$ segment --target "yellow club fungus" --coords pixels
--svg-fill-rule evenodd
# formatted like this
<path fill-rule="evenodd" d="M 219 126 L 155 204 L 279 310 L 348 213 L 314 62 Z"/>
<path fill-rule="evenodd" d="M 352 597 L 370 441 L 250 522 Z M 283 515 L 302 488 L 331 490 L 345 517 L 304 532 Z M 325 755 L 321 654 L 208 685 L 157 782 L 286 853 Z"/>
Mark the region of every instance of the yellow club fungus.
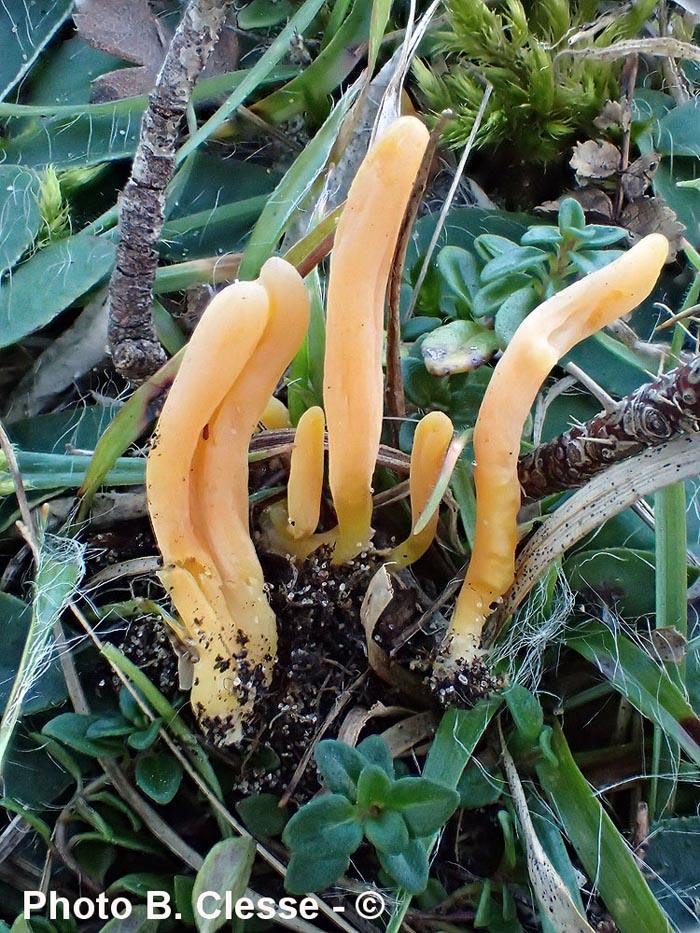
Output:
<path fill-rule="evenodd" d="M 215 296 L 193 334 L 159 420 L 156 441 L 147 461 L 147 488 L 150 514 L 164 564 L 160 575 L 189 633 L 189 642 L 197 656 L 191 702 L 202 725 L 222 744 L 238 741 L 259 690 L 269 683 L 276 654 L 276 621 L 265 596 L 263 576 L 248 528 L 248 446 L 277 382 L 301 344 L 308 325 L 309 303 L 305 285 L 293 266 L 278 258 L 264 264 L 258 282 L 237 282 Z"/>
<path fill-rule="evenodd" d="M 324 405 L 327 417 L 329 457 L 329 483 L 338 521 L 333 562 L 337 564 L 350 560 L 369 544 L 371 533 L 372 499 L 371 483 L 379 448 L 383 414 L 383 377 L 382 364 L 385 296 L 390 271 L 402 221 L 429 138 L 428 129 L 415 117 L 402 117 L 395 121 L 372 146 L 354 178 L 335 236 L 328 283 L 326 348 L 324 370 Z"/>
<path fill-rule="evenodd" d="M 470 663 L 478 656 L 483 625 L 513 581 L 515 548 L 517 543 L 517 516 L 522 500 L 517 474 L 517 463 L 523 426 L 542 384 L 556 363 L 579 342 L 633 309 L 651 292 L 668 254 L 668 241 L 661 234 L 652 234 L 641 240 L 628 252 L 602 269 L 590 274 L 549 299 L 532 312 L 520 326 L 495 368 L 481 405 L 474 433 L 475 477 L 477 510 L 474 546 L 464 585 L 458 598 L 440 664 Z"/>
<path fill-rule="evenodd" d="M 319 521 L 324 472 L 324 440 L 325 418 L 323 410 L 319 406 L 314 406 L 303 413 L 296 429 L 294 446 L 291 455 L 290 472 L 287 490 L 287 505 L 290 536 L 296 540 L 308 538 L 314 534 Z"/>
<path fill-rule="evenodd" d="M 438 411 L 433 411 L 421 419 L 416 429 L 410 467 L 410 493 L 412 520 L 413 529 L 427 504 L 439 477 L 453 434 L 453 424 L 447 415 Z M 436 533 L 439 514 L 437 507 L 429 522 L 416 534 L 413 530 L 408 538 L 402 542 L 392 551 L 389 561 L 397 569 L 404 568 L 419 559 L 428 549 L 432 543 Z"/>

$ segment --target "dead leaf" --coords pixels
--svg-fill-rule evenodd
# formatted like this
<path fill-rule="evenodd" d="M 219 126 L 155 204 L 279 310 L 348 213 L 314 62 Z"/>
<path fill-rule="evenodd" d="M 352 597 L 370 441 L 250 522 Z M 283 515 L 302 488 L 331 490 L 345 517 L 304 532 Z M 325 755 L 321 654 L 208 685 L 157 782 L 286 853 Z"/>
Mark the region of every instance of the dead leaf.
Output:
<path fill-rule="evenodd" d="M 534 209 L 538 212 L 557 212 L 565 199 L 574 198 L 581 206 L 586 214 L 597 215 L 595 219 L 599 219 L 606 223 L 612 222 L 614 210 L 612 200 L 606 193 L 595 187 L 566 191 L 557 200 L 545 202 Z"/>
<path fill-rule="evenodd" d="M 92 101 L 97 102 L 121 99 L 151 93 L 173 34 L 154 13 L 148 0 L 77 0 L 74 21 L 80 38 L 93 47 L 129 62 L 139 67 L 118 69 L 98 77 L 93 84 Z M 238 63 L 238 35 L 227 26 L 235 25 L 235 11 L 232 10 L 203 75 L 220 74 L 233 71 Z"/>
<path fill-rule="evenodd" d="M 434 735 L 440 718 L 432 711 L 428 711 L 414 714 L 402 719 L 381 733 L 381 737 L 385 740 L 391 751 L 393 758 L 398 758 L 404 755 L 425 739 L 430 738 Z"/>
<path fill-rule="evenodd" d="M 601 113 L 594 121 L 594 125 L 601 130 L 607 130 L 612 128 L 626 130 L 631 126 L 631 115 L 628 107 L 619 101 L 612 101 L 608 100 L 605 104 Z"/>
<path fill-rule="evenodd" d="M 608 178 L 616 174 L 619 170 L 621 157 L 619 149 L 611 143 L 601 139 L 596 139 L 577 144 L 569 164 L 575 170 L 578 182 L 585 185 L 588 179 L 598 180 Z"/>
<path fill-rule="evenodd" d="M 354 747 L 359 743 L 361 734 L 372 720 L 398 716 L 409 717 L 413 715 L 413 711 L 405 707 L 393 705 L 387 706 L 378 700 L 370 709 L 360 706 L 356 706 L 349 710 L 339 727 L 337 738 L 350 746 Z"/>
<path fill-rule="evenodd" d="M 620 179 L 622 190 L 626 200 L 631 201 L 641 197 L 649 187 L 659 166 L 661 158 L 660 153 L 649 153 L 638 158 L 621 174 Z"/>
<path fill-rule="evenodd" d="M 655 658 L 664 663 L 677 665 L 683 663 L 687 654 L 687 639 L 674 625 L 651 630 L 646 647 L 647 651 Z"/>
<path fill-rule="evenodd" d="M 528 874 L 538 900 L 542 906 L 553 929 L 573 933 L 594 933 L 593 929 L 577 907 L 568 889 L 544 850 L 534 828 L 521 782 L 513 760 L 506 745 L 499 723 L 499 729 L 504 769 L 511 794 L 512 801 L 520 827 L 520 835 L 526 850 Z"/>
<path fill-rule="evenodd" d="M 77 0 L 74 21 L 80 38 L 95 48 L 132 63 L 158 68 L 162 61 L 170 38 L 151 10 L 148 0 Z"/>
<path fill-rule="evenodd" d="M 375 628 L 380 618 L 394 598 L 394 585 L 385 564 L 373 576 L 367 588 L 360 610 L 360 619 L 365 633 L 368 661 L 371 668 L 378 677 L 401 691 L 405 695 L 425 704 L 426 690 L 422 680 L 413 673 L 392 660 L 387 653 L 377 642 L 374 637 Z"/>
<path fill-rule="evenodd" d="M 654 232 L 661 233 L 666 236 L 670 244 L 669 262 L 673 261 L 680 246 L 681 237 L 685 230 L 685 226 L 679 222 L 674 211 L 660 198 L 649 198 L 643 197 L 628 203 L 623 210 L 620 219 L 621 225 L 625 227 L 636 237 L 641 237 Z"/>

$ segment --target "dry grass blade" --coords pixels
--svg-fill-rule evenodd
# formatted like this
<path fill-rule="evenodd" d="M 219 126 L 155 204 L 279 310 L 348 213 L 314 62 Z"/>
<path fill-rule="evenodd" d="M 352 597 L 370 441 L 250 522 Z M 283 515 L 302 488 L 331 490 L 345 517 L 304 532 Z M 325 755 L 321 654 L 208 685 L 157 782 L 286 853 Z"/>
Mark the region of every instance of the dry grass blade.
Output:
<path fill-rule="evenodd" d="M 547 519 L 530 538 L 518 557 L 514 582 L 487 631 L 485 641 L 489 646 L 493 643 L 506 619 L 517 607 L 551 565 L 570 547 L 615 515 L 630 507 L 635 501 L 666 487 L 700 475 L 700 433 L 680 437 L 643 453 L 634 458 L 614 465 L 588 482 L 585 486 L 576 492 Z"/>
<path fill-rule="evenodd" d="M 513 803 L 520 826 L 521 836 L 526 850 L 528 873 L 537 898 L 554 929 L 575 933 L 594 933 L 593 929 L 579 911 L 563 881 L 545 852 L 535 831 L 530 815 L 525 794 L 516 767 L 505 742 L 499 721 L 499 730 L 503 763 Z"/>
<path fill-rule="evenodd" d="M 431 166 L 435 157 L 442 132 L 451 115 L 451 111 L 445 111 L 440 116 L 430 135 L 430 139 L 415 181 L 411 198 L 400 231 L 389 278 L 387 304 L 386 363 L 386 388 L 385 399 L 387 416 L 391 418 L 405 418 L 406 412 L 400 354 L 401 343 L 400 322 L 400 289 L 407 248 L 410 237 L 427 184 Z M 398 444 L 398 425 L 394 425 L 394 442 Z"/>

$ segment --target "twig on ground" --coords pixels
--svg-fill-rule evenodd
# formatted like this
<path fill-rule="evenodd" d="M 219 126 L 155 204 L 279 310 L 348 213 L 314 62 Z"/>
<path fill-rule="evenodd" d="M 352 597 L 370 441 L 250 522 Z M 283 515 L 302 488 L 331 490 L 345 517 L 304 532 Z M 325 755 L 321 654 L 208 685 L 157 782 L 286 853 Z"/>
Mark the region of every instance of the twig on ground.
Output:
<path fill-rule="evenodd" d="M 630 457 L 649 447 L 654 447 L 680 435 L 698 432 L 700 428 L 700 355 L 690 362 L 641 387 L 617 403 L 611 410 L 599 414 L 587 422 L 572 428 L 521 458 L 518 468 L 520 482 L 525 496 L 539 498 L 561 490 L 580 486 L 613 463 Z"/>
<path fill-rule="evenodd" d="M 165 361 L 152 319 L 152 289 L 158 261 L 157 246 L 164 220 L 165 190 L 174 173 L 176 137 L 194 86 L 219 36 L 231 0 L 190 0 L 168 50 L 142 120 L 140 138 L 134 158 L 131 176 L 124 190 L 120 206 L 120 237 L 115 266 L 109 289 L 109 344 L 115 367 L 126 378 L 139 383 L 150 375 Z"/>
<path fill-rule="evenodd" d="M 400 327 L 400 289 L 406 253 L 412 229 L 427 186 L 430 169 L 436 154 L 440 137 L 445 126 L 452 115 L 451 111 L 443 111 L 430 135 L 430 140 L 417 175 L 412 195 L 400 231 L 388 284 L 386 389 L 385 393 L 386 413 L 388 418 L 405 419 L 406 411 L 400 353 L 401 344 Z M 397 448 L 400 422 L 393 422 L 392 430 Z"/>

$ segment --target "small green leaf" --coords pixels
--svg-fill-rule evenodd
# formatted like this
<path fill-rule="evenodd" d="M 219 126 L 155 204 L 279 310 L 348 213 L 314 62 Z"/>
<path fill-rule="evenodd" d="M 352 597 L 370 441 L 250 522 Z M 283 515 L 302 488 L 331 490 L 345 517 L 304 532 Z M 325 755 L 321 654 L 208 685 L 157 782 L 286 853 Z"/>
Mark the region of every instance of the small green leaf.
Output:
<path fill-rule="evenodd" d="M 364 826 L 364 832 L 367 839 L 378 850 L 391 854 L 399 853 L 408 847 L 410 841 L 408 829 L 402 815 L 396 810 L 383 809 L 376 817 L 371 817 L 366 820 Z"/>
<path fill-rule="evenodd" d="M 505 255 L 519 248 L 518 244 L 509 238 L 494 234 L 481 234 L 474 239 L 474 248 L 477 254 L 487 262 L 496 257 Z"/>
<path fill-rule="evenodd" d="M 466 250 L 456 246 L 448 245 L 441 250 L 437 258 L 437 267 L 444 281 L 453 294 L 469 303 L 479 287 L 479 273 L 476 261 L 473 255 Z"/>
<path fill-rule="evenodd" d="M 287 809 L 278 807 L 280 797 L 267 793 L 261 793 L 252 795 L 242 800 L 236 805 L 236 809 L 246 826 L 255 836 L 276 837 L 281 835 L 289 819 L 289 813 Z"/>
<path fill-rule="evenodd" d="M 38 192 L 38 177 L 34 172 L 23 166 L 13 165 L 0 165 L 0 218 L 2 218 L 2 236 L 0 240 L 0 276 L 4 275 L 33 243 L 40 227 L 41 219 L 37 200 Z"/>
<path fill-rule="evenodd" d="M 473 809 L 488 806 L 497 802 L 506 786 L 500 772 L 494 768 L 490 768 L 480 764 L 471 764 L 465 770 L 459 782 L 457 790 L 460 795 L 460 807 L 467 809 Z"/>
<path fill-rule="evenodd" d="M 172 883 L 171 876 L 144 872 L 138 872 L 122 876 L 109 887 L 108 892 L 111 897 L 121 892 L 132 893 L 140 897 L 145 897 L 149 891 L 167 891 L 172 890 Z"/>
<path fill-rule="evenodd" d="M 357 806 L 364 811 L 383 805 L 388 801 L 392 785 L 391 780 L 383 769 L 376 765 L 366 765 L 362 771 L 357 786 Z"/>
<path fill-rule="evenodd" d="M 421 838 L 431 835 L 439 830 L 454 813 L 459 804 L 459 795 L 456 791 L 428 779 L 420 777 L 405 777 L 394 782 L 387 802 L 392 808 L 400 810 L 407 824 L 411 836 Z"/>
<path fill-rule="evenodd" d="M 377 735 L 371 735 L 357 745 L 357 750 L 362 756 L 367 763 L 375 765 L 382 769 L 386 773 L 388 777 L 393 778 L 394 774 L 394 765 L 390 750 L 385 740 Z"/>
<path fill-rule="evenodd" d="M 11 277 L 0 285 L 0 347 L 10 346 L 50 322 L 60 313 L 104 279 L 112 268 L 116 247 L 108 241 L 87 235 L 77 235 L 47 246 L 19 266 Z"/>
<path fill-rule="evenodd" d="M 628 231 L 623 228 L 615 226 L 595 225 L 586 226 L 586 234 L 585 242 L 588 249 L 596 249 L 609 246 L 627 239 L 628 235 Z"/>
<path fill-rule="evenodd" d="M 357 792 L 357 782 L 365 762 L 360 752 L 343 742 L 336 740 L 321 740 L 315 750 L 314 755 L 319 771 L 328 787 L 333 793 L 341 794 L 354 802 Z"/>
<path fill-rule="evenodd" d="M 146 729 L 132 732 L 127 739 L 127 744 L 132 748 L 138 751 L 144 751 L 152 747 L 158 737 L 159 731 L 163 723 L 162 719 L 156 717 Z"/>
<path fill-rule="evenodd" d="M 267 29 L 286 21 L 293 13 L 295 9 L 290 0 L 253 0 L 241 8 L 237 16 L 237 24 L 240 29 L 250 30 L 261 29 Z"/>
<path fill-rule="evenodd" d="M 496 313 L 494 325 L 495 335 L 501 347 L 508 346 L 519 326 L 536 306 L 541 299 L 541 294 L 533 285 L 529 285 L 524 288 L 519 289 L 507 297 Z"/>
<path fill-rule="evenodd" d="M 416 839 L 400 854 L 391 854 L 378 851 L 378 855 L 382 868 L 402 887 L 410 894 L 419 894 L 424 890 L 427 884 L 429 875 L 429 866 L 428 857 L 424 846 L 421 841 Z"/>
<path fill-rule="evenodd" d="M 442 318 L 426 316 L 416 316 L 402 323 L 401 328 L 401 334 L 403 339 L 407 342 L 412 342 L 429 333 L 442 324 Z"/>
<path fill-rule="evenodd" d="M 133 725 L 118 714 L 113 714 L 100 717 L 90 724 L 86 731 L 86 737 L 90 739 L 98 739 L 122 737 L 133 731 Z"/>
<path fill-rule="evenodd" d="M 516 273 L 537 270 L 550 260 L 550 254 L 533 246 L 519 247 L 493 259 L 486 264 L 482 270 L 480 278 L 482 285 L 486 285 L 499 281 L 502 277 Z"/>
<path fill-rule="evenodd" d="M 87 732 L 91 724 L 99 720 L 100 716 L 94 715 L 86 716 L 73 713 L 64 713 L 51 719 L 42 729 L 42 734 L 59 741 L 68 747 L 91 757 L 116 757 L 124 752 L 124 747 L 122 741 L 112 740 L 92 740 L 87 737 Z"/>
<path fill-rule="evenodd" d="M 213 933 L 227 922 L 224 910 L 219 917 L 210 919 L 202 916 L 196 909 L 197 900 L 205 892 L 215 892 L 223 902 L 225 895 L 230 892 L 234 903 L 242 897 L 247 887 L 255 858 L 256 848 L 254 840 L 242 837 L 225 839 L 213 847 L 208 853 L 202 866 L 196 876 L 192 892 L 192 903 L 195 916 L 195 922 L 200 933 Z"/>
<path fill-rule="evenodd" d="M 570 264 L 582 275 L 587 275 L 598 270 L 603 268 L 610 263 L 624 254 L 624 251 L 616 250 L 590 251 L 588 250 L 569 253 Z"/>
<path fill-rule="evenodd" d="M 195 925 L 195 916 L 192 903 L 192 895 L 194 887 L 195 878 L 190 875 L 175 875 L 173 881 L 173 886 L 174 900 L 176 912 L 181 915 L 181 921 L 186 924 Z"/>
<path fill-rule="evenodd" d="M 543 726 L 543 713 L 539 701 L 531 692 L 521 685 L 513 683 L 503 693 L 510 712 L 519 733 L 525 741 L 532 744 L 536 743 Z"/>
<path fill-rule="evenodd" d="M 433 376 L 446 376 L 456 373 L 471 372 L 490 360 L 499 347 L 499 340 L 493 332 L 472 321 L 457 320 L 437 328 L 427 335 L 421 344 L 421 351 L 427 371 Z"/>
<path fill-rule="evenodd" d="M 585 228 L 586 224 L 584 211 L 578 201 L 572 198 L 566 198 L 560 206 L 558 214 L 558 224 L 560 229 L 565 233 L 574 233 Z"/>
<path fill-rule="evenodd" d="M 553 246 L 558 247 L 563 240 L 562 234 L 558 227 L 550 226 L 536 226 L 528 229 L 522 236 L 520 241 L 521 245 Z"/>
<path fill-rule="evenodd" d="M 286 890 L 293 894 L 302 894 L 320 892 L 334 883 L 344 874 L 349 865 L 349 859 L 346 857 L 315 859 L 308 857 L 293 854 L 289 862 L 284 883 Z"/>
<path fill-rule="evenodd" d="M 151 751 L 137 759 L 135 773 L 137 785 L 152 799 L 158 803 L 164 805 L 170 803 L 176 795 L 181 783 L 183 775 L 182 764 L 168 751 Z"/>
<path fill-rule="evenodd" d="M 329 858 L 338 858 L 348 856 L 354 852 L 361 843 L 363 834 L 361 824 L 357 821 L 355 808 L 345 797 L 338 794 L 331 794 L 311 801 L 303 806 L 288 822 L 282 837 L 285 845 L 294 853 L 311 858 L 319 857 L 319 846 L 322 842 L 324 855 Z"/>
<path fill-rule="evenodd" d="M 507 275 L 498 281 L 489 284 L 479 290 L 473 301 L 472 313 L 476 318 L 488 316 L 494 314 L 511 294 L 533 283 L 531 277 L 521 273 Z"/>

